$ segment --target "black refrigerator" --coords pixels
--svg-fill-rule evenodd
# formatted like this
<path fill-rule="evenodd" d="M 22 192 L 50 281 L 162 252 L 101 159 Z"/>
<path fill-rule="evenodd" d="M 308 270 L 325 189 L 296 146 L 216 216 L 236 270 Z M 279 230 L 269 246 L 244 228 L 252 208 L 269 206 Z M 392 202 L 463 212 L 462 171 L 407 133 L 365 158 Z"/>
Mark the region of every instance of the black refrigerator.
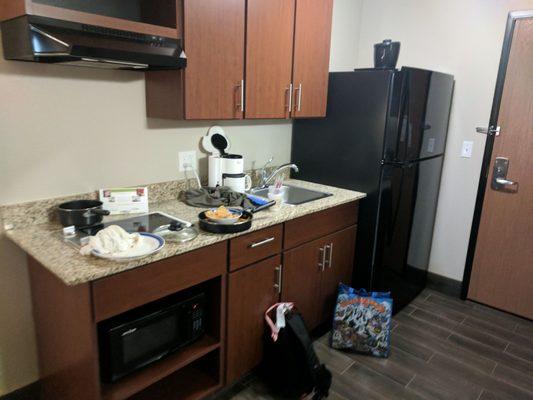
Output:
<path fill-rule="evenodd" d="M 432 71 L 405 67 L 400 70 L 363 69 L 352 72 L 330 73 L 327 114 L 323 119 L 294 120 L 292 144 L 292 161 L 299 166 L 300 171 L 294 178 L 365 192 L 369 195 L 360 204 L 353 286 L 371 290 L 392 291 L 395 313 L 409 303 L 425 287 L 437 204 L 454 82 L 453 76 Z"/>

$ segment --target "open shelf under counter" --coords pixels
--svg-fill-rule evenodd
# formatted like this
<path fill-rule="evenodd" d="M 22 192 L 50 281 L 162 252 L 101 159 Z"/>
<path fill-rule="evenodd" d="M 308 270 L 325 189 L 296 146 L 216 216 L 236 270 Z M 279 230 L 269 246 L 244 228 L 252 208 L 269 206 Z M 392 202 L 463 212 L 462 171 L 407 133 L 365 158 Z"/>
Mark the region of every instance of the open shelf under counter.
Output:
<path fill-rule="evenodd" d="M 108 383 L 102 384 L 102 396 L 103 400 L 120 400 L 127 399 L 140 392 L 159 381 L 162 383 L 168 383 L 166 379 L 169 375 L 175 374 L 179 370 L 184 370 L 188 369 L 190 364 L 211 353 L 219 349 L 221 345 L 219 341 L 210 336 L 206 335 L 196 342 L 157 362 L 114 383 Z M 196 382 L 197 378 L 191 378 L 189 380 Z M 219 380 L 216 380 L 217 385 Z"/>
<path fill-rule="evenodd" d="M 143 391 L 129 398 L 129 400 L 195 400 L 202 399 L 216 392 L 222 388 L 223 384 L 219 377 L 220 354 L 219 351 L 215 351 L 187 366 L 149 387 Z"/>

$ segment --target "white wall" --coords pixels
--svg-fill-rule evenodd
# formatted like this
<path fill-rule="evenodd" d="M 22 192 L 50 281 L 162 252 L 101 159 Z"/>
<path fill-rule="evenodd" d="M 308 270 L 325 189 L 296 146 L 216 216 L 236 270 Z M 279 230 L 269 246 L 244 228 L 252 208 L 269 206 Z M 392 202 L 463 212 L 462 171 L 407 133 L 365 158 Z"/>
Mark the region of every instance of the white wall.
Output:
<path fill-rule="evenodd" d="M 373 65 L 373 44 L 388 38 L 402 42 L 398 65 L 415 66 L 450 73 L 455 76 L 456 84 L 437 216 L 430 262 L 430 271 L 458 280 L 462 279 L 485 141 L 485 136 L 475 133 L 475 126 L 487 126 L 490 112 L 508 11 L 533 9 L 533 0 L 363 0 L 359 21 L 360 27 L 357 58 L 357 67 L 369 67 Z M 473 158 L 469 159 L 459 157 L 463 140 L 474 140 Z"/>
<path fill-rule="evenodd" d="M 0 112 L 1 145 L 0 150 L 0 185 L 2 189 L 0 204 L 5 204 L 90 191 L 100 187 L 128 185 L 171 180 L 178 178 L 177 165 L 178 150 L 198 150 L 198 155 L 206 156 L 199 152 L 199 142 L 212 122 L 197 123 L 156 120 L 147 120 L 145 116 L 144 75 L 136 72 L 91 70 L 93 69 L 41 65 L 0 60 L 0 82 L 2 101 Z M 279 164 L 290 160 L 291 123 L 286 121 L 260 121 L 223 123 L 232 143 L 232 151 L 245 153 L 246 167 L 251 167 L 252 163 L 263 164 L 271 154 Z"/>
<path fill-rule="evenodd" d="M 0 60 L 0 205 L 90 191 L 104 186 L 121 186 L 172 180 L 179 176 L 176 170 L 177 154 L 180 150 L 198 149 L 199 141 L 211 123 L 181 122 L 145 119 L 144 82 L 141 73 L 104 71 L 11 62 Z M 0 396 L 35 381 L 38 377 L 29 288 L 24 253 L 0 235 Z M 232 151 L 246 154 L 246 168 L 262 165 L 272 154 L 277 165 L 290 160 L 291 123 L 284 121 L 244 121 L 222 123 L 232 142 Z M 349 70 L 355 65 L 358 10 L 361 4 L 361 0 L 335 0 L 331 60 L 332 70 Z"/>
<path fill-rule="evenodd" d="M 332 34 L 332 41 L 330 63 L 330 71 L 340 72 L 345 71 L 351 71 L 357 63 L 357 48 L 359 40 L 361 8 L 363 4 L 363 0 L 334 0 Z"/>

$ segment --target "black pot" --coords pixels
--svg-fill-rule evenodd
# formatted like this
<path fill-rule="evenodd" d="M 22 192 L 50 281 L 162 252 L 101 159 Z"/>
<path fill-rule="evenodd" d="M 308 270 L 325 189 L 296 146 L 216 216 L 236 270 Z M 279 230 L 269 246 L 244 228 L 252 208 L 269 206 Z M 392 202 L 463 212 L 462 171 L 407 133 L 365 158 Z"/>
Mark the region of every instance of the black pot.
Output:
<path fill-rule="evenodd" d="M 387 39 L 382 42 L 374 45 L 374 60 L 375 68 L 384 69 L 395 68 L 398 60 L 400 48 L 400 42 L 394 42 L 389 39 Z"/>
<path fill-rule="evenodd" d="M 63 226 L 69 226 L 84 227 L 94 225 L 102 222 L 103 216 L 111 214 L 110 212 L 102 209 L 103 202 L 95 200 L 77 200 L 60 204 L 57 209 L 60 221 Z"/>

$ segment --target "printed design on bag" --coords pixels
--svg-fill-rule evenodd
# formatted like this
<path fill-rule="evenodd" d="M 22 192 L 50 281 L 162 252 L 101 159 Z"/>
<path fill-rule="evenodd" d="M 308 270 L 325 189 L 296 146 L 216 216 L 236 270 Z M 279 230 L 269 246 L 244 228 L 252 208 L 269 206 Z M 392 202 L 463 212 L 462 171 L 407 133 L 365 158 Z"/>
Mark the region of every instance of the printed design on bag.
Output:
<path fill-rule="evenodd" d="M 388 356 L 390 339 L 390 321 L 392 313 L 392 303 L 390 299 L 376 299 L 372 297 L 359 296 L 352 293 L 342 293 L 342 289 L 338 297 L 335 311 L 331 344 L 333 348 L 342 349 L 349 349 L 357 352 L 368 353 L 380 357 L 384 357 Z"/>

